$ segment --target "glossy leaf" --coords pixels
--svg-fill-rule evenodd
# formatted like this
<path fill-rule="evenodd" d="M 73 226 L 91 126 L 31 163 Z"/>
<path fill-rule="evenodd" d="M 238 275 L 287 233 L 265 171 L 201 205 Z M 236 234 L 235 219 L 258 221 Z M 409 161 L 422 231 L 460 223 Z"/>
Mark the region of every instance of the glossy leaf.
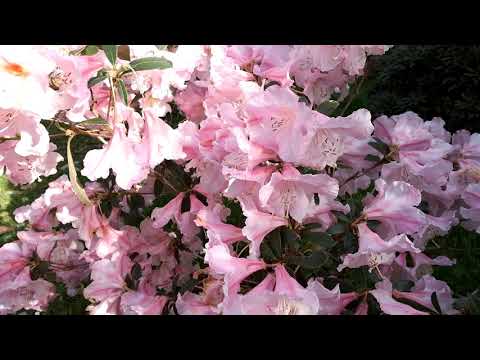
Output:
<path fill-rule="evenodd" d="M 162 57 L 146 57 L 144 58 L 136 59 L 130 62 L 130 67 L 135 71 L 141 71 L 159 69 L 164 69 L 172 67 L 172 62 Z M 123 73 L 127 73 L 133 71 L 129 68 Z"/>
<path fill-rule="evenodd" d="M 107 74 L 104 72 L 98 72 L 97 75 L 89 79 L 87 83 L 88 88 L 90 88 L 98 84 L 107 79 Z"/>
<path fill-rule="evenodd" d="M 332 235 L 336 235 L 344 233 L 346 231 L 346 227 L 345 224 L 341 223 L 336 223 L 327 230 L 328 233 Z"/>
<path fill-rule="evenodd" d="M 375 162 L 380 162 L 381 160 L 381 158 L 375 155 L 369 154 L 367 155 L 366 155 L 364 159 L 368 161 Z"/>
<path fill-rule="evenodd" d="M 191 205 L 190 197 L 189 194 L 185 194 L 182 201 L 181 206 L 181 213 L 187 212 L 190 211 Z"/>
<path fill-rule="evenodd" d="M 118 46 L 116 45 L 102 45 L 102 48 L 107 58 L 112 65 L 115 65 L 116 63 L 117 58 Z"/>
<path fill-rule="evenodd" d="M 328 259 L 328 255 L 323 251 L 314 251 L 311 255 L 307 256 L 292 256 L 287 259 L 287 262 L 296 265 L 300 266 L 307 269 L 317 269 L 321 267 L 326 263 Z"/>
<path fill-rule="evenodd" d="M 323 232 L 308 232 L 301 238 L 306 242 L 311 243 L 319 247 L 327 249 L 332 247 L 336 245 L 338 243 L 334 240 L 333 240 L 330 234 Z"/>
<path fill-rule="evenodd" d="M 124 81 L 121 79 L 119 79 L 117 83 L 119 93 L 122 100 L 125 105 L 128 105 L 128 94 Z"/>
<path fill-rule="evenodd" d="M 110 124 L 105 120 L 99 117 L 95 117 L 97 118 L 93 118 L 82 121 L 77 124 L 82 125 L 98 125 L 105 126 Z"/>

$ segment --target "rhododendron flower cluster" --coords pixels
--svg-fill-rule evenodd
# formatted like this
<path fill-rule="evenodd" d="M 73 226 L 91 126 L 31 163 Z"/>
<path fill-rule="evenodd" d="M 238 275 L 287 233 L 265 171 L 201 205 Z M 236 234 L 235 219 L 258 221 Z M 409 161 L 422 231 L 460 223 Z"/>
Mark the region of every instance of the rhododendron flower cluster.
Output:
<path fill-rule="evenodd" d="M 46 311 L 59 294 L 59 283 L 70 296 L 83 296 L 89 303 L 87 313 L 117 315 L 202 314 L 206 315 L 273 314 L 325 315 L 386 313 L 408 315 L 455 314 L 454 297 L 448 284 L 433 277 L 433 266 L 454 266 L 455 259 L 427 256 L 425 250 L 434 237 L 447 234 L 457 223 L 480 233 L 480 135 L 462 131 L 450 135 L 440 117 L 425 121 L 413 112 L 374 119 L 366 108 L 347 114 L 322 110 L 325 104 L 337 103 L 347 96 L 351 85 L 363 74 L 367 57 L 383 55 L 391 46 L 381 45 L 241 46 L 77 45 L 73 46 L 0 46 L 0 172 L 16 185 L 28 184 L 47 176 L 58 174 L 39 198 L 13 212 L 17 222 L 26 225 L 15 240 L 0 247 L 0 314 L 16 313 L 20 310 Z M 85 136 L 98 141 L 82 158 L 74 158 L 71 148 Z M 54 142 L 59 136 L 68 139 L 66 153 L 61 155 Z M 68 164 L 68 174 L 60 173 L 60 162 Z"/>

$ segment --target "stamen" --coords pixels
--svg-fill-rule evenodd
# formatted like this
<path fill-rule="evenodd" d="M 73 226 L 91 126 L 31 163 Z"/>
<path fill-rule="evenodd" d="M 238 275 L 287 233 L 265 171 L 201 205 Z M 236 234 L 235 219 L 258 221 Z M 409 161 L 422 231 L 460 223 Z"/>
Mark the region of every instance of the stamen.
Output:
<path fill-rule="evenodd" d="M 289 186 L 281 195 L 280 202 L 283 209 L 284 216 L 287 217 L 289 216 L 289 212 L 292 205 L 295 201 L 297 197 L 295 193 L 291 187 Z"/>
<path fill-rule="evenodd" d="M 63 70 L 58 67 L 56 67 L 49 75 L 49 85 L 53 90 L 58 91 L 62 89 L 65 85 L 73 83 L 72 82 L 71 78 L 70 80 L 71 73 L 67 73 L 63 72 Z"/>

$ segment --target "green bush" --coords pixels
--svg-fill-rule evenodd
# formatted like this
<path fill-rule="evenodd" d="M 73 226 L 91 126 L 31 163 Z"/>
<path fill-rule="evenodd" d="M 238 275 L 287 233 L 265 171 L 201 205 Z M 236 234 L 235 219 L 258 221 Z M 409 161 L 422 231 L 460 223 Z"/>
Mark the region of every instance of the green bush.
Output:
<path fill-rule="evenodd" d="M 382 115 L 395 115 L 410 110 L 417 113 L 426 120 L 436 117 L 442 117 L 446 122 L 446 128 L 450 131 L 455 131 L 464 128 L 474 132 L 480 132 L 480 46 L 424 45 L 400 45 L 392 48 L 383 56 L 370 56 L 366 72 L 366 78 L 361 90 L 362 94 L 352 105 L 351 109 L 365 107 L 371 111 L 374 117 Z"/>

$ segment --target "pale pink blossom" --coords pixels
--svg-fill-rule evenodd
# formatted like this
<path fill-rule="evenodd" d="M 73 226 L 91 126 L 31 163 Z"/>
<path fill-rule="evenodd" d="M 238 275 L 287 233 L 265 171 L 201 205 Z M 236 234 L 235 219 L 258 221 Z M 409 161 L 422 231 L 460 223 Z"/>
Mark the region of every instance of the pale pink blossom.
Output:
<path fill-rule="evenodd" d="M 262 260 L 240 258 L 232 256 L 228 246 L 222 243 L 220 243 L 206 249 L 205 260 L 209 265 L 210 269 L 216 274 L 220 275 L 224 275 L 224 291 L 226 295 L 235 294 L 240 290 L 240 282 L 251 274 L 259 270 L 265 269 L 266 265 Z"/>
<path fill-rule="evenodd" d="M 480 184 L 469 184 L 462 196 L 462 198 L 469 208 L 461 207 L 460 212 L 463 218 L 468 220 L 462 224 L 468 229 L 474 230 L 480 234 Z"/>
<path fill-rule="evenodd" d="M 426 218 L 424 213 L 416 207 L 421 203 L 421 193 L 415 188 L 407 183 L 400 181 L 395 181 L 387 183 L 382 179 L 375 180 L 375 187 L 378 193 L 375 197 L 371 197 L 364 201 L 365 206 L 363 212 L 366 219 L 380 221 L 384 227 L 383 231 L 387 237 L 403 233 L 408 234 L 414 233 L 426 225 Z"/>
<path fill-rule="evenodd" d="M 336 197 L 339 189 L 338 182 L 334 179 L 324 174 L 310 175 L 312 174 L 303 175 L 296 169 L 293 166 L 285 165 L 281 172 L 276 172 L 272 174 L 270 181 L 261 188 L 259 192 L 259 197 L 261 205 L 267 210 L 280 217 L 290 217 L 301 223 L 314 205 L 313 193 L 317 193 L 320 198 L 332 199 Z"/>
<path fill-rule="evenodd" d="M 230 224 L 227 224 L 221 221 L 220 217 L 210 210 L 206 209 L 203 209 L 198 212 L 194 223 L 198 226 L 204 227 L 207 231 L 207 235 L 213 245 L 214 243 L 221 242 L 226 244 L 230 244 L 241 240 L 245 238 L 244 234 L 242 234 L 242 229 Z"/>
<path fill-rule="evenodd" d="M 387 279 L 381 282 L 376 284 L 376 289 L 369 292 L 372 296 L 373 295 L 379 304 L 381 309 L 385 314 L 392 315 L 428 315 L 428 313 L 417 310 L 410 306 L 399 302 L 394 299 L 392 295 L 392 285 Z"/>
<path fill-rule="evenodd" d="M 134 150 L 134 143 L 126 138 L 125 130 L 123 126 L 118 125 L 114 127 L 112 138 L 104 148 L 91 150 L 87 153 L 84 159 L 84 167 L 80 173 L 91 180 L 95 180 L 99 178 L 107 178 L 109 174 L 109 170 L 112 169 L 116 176 L 117 185 L 123 189 L 127 190 L 147 177 L 148 171 L 141 159 L 137 155 Z"/>
<path fill-rule="evenodd" d="M 255 209 L 248 210 L 243 210 L 247 218 L 246 220 L 245 227 L 241 230 L 243 235 L 250 241 L 249 252 L 249 258 L 260 258 L 260 246 L 265 236 L 275 229 L 279 227 L 288 225 L 288 221 L 286 218 L 273 215 L 259 211 Z"/>
<path fill-rule="evenodd" d="M 11 314 L 23 309 L 26 310 L 31 310 L 42 311 L 46 310 L 49 303 L 51 301 L 56 297 L 55 290 L 55 286 L 51 283 L 43 279 L 31 280 L 28 268 L 24 268 L 13 280 L 3 284 L 0 288 L 0 315 Z"/>
<path fill-rule="evenodd" d="M 405 234 L 398 235 L 388 240 L 384 240 L 377 234 L 369 229 L 366 223 L 361 223 L 357 226 L 358 230 L 358 238 L 359 248 L 357 253 L 353 254 L 347 254 L 344 259 L 342 264 L 338 267 L 338 271 L 342 271 L 345 267 L 356 268 L 363 266 L 368 266 L 370 270 L 374 269 L 378 270 L 378 266 L 384 264 L 391 264 L 395 258 L 396 252 L 412 252 L 416 253 L 420 252 L 408 238 Z"/>
<path fill-rule="evenodd" d="M 434 292 L 436 294 L 440 308 L 443 314 L 458 314 L 459 312 L 453 308 L 453 300 L 451 290 L 445 282 L 438 280 L 429 275 L 425 275 L 416 282 L 415 286 L 410 289 L 410 292 L 402 292 L 394 290 L 393 293 L 396 298 L 411 300 L 428 308 L 434 311 L 437 311 L 433 305 L 431 299 Z"/>

